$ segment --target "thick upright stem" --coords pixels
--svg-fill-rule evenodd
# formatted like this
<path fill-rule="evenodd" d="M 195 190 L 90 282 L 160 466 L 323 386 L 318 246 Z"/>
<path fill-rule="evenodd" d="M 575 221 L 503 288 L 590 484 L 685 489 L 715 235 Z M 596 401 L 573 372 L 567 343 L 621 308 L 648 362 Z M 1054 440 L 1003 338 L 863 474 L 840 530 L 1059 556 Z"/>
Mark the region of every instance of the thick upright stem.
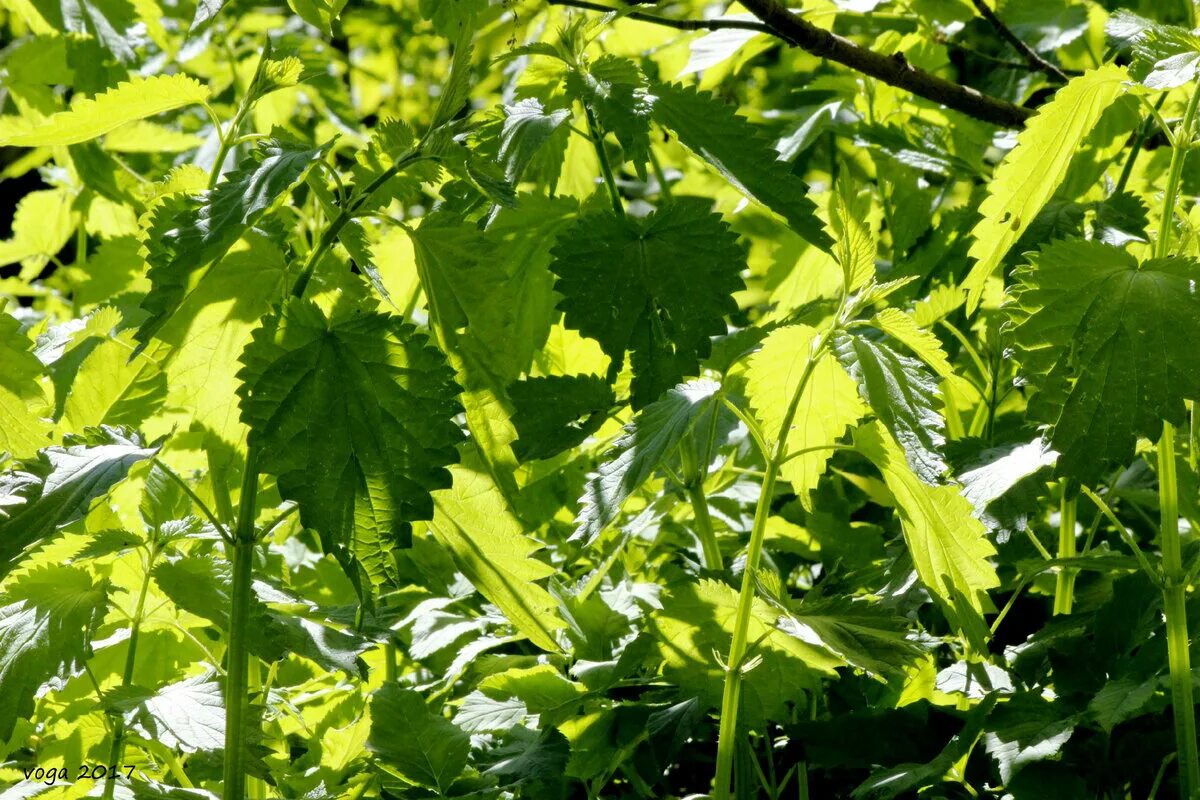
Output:
<path fill-rule="evenodd" d="M 787 435 L 791 428 L 804 390 L 833 332 L 832 326 L 816 342 L 791 398 L 777 435 L 775 447 L 767 462 L 759 500 L 757 504 L 743 572 L 726 672 L 720 719 L 717 760 L 713 796 L 717 800 L 729 800 L 734 761 L 743 664 L 748 649 L 748 632 L 755 596 L 755 584 L 762 554 L 767 522 L 771 513 L 771 503 L 780 468 L 787 458 Z"/>
<path fill-rule="evenodd" d="M 1067 481 L 1063 480 L 1061 489 L 1058 558 L 1072 558 L 1076 556 L 1076 497 L 1069 495 Z M 1057 577 L 1053 613 L 1057 615 L 1070 614 L 1073 606 L 1073 591 L 1076 575 L 1075 570 L 1068 567 L 1060 567 Z"/>
<path fill-rule="evenodd" d="M 1198 750 L 1186 612 L 1186 577 L 1182 562 L 1181 538 L 1178 527 L 1178 503 L 1173 426 L 1166 422 L 1158 447 L 1158 467 L 1160 510 L 1160 544 L 1164 577 L 1164 613 L 1167 632 L 1168 657 L 1179 768 L 1181 797 L 1190 800 L 1200 794 L 1200 754 Z"/>
<path fill-rule="evenodd" d="M 232 569 L 231 603 L 226 666 L 226 725 L 223 799 L 228 800 L 244 800 L 246 796 L 245 739 L 248 712 L 249 614 L 253 598 L 252 582 L 254 549 L 256 544 L 255 529 L 256 504 L 259 472 L 257 450 L 251 446 L 248 455 L 239 504 L 239 512 L 234 542 L 231 547 Z"/>

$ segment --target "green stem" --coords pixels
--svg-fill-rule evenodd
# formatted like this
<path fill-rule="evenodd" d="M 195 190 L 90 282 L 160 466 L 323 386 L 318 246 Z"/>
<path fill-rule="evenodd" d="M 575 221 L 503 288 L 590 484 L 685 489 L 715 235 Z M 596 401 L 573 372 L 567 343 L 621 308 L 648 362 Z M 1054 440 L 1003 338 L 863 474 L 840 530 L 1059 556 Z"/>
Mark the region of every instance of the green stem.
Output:
<path fill-rule="evenodd" d="M 705 478 L 704 469 L 697 461 L 694 451 L 694 434 L 689 433 L 683 440 L 679 448 L 684 487 L 692 507 L 694 516 L 695 530 L 701 546 L 705 569 L 719 571 L 723 569 L 723 562 L 703 487 Z"/>
<path fill-rule="evenodd" d="M 249 629 L 249 613 L 253 598 L 252 576 L 255 544 L 255 520 L 259 470 L 257 449 L 252 447 L 248 452 L 240 499 L 235 540 L 231 547 L 232 567 L 231 604 L 226 663 L 226 725 L 223 799 L 228 800 L 244 800 L 246 796 L 245 743 L 244 735 L 248 717 Z"/>
<path fill-rule="evenodd" d="M 421 160 L 433 160 L 433 156 L 423 155 L 418 147 L 408 152 L 368 184 L 366 188 L 348 205 L 340 210 L 338 214 L 324 231 L 317 243 L 310 252 L 291 292 L 293 297 L 302 298 L 320 260 L 333 245 L 343 227 L 355 217 L 367 201 L 377 190 L 407 167 Z"/>
<path fill-rule="evenodd" d="M 148 550 L 144 573 L 130 626 L 130 634 L 122 677 L 121 688 L 125 689 L 132 685 L 136 666 L 136 658 L 142 620 L 144 616 L 145 604 L 152 573 L 152 569 L 158 553 L 156 541 L 152 539 Z M 113 719 L 113 734 L 107 766 L 115 766 L 119 768 L 123 759 L 126 730 L 124 716 L 117 713 Z M 111 769 L 106 776 L 103 796 L 104 800 L 113 800 L 117 769 Z"/>
<path fill-rule="evenodd" d="M 1071 495 L 1067 480 L 1062 480 L 1061 489 L 1058 558 L 1073 558 L 1076 554 L 1076 523 L 1077 497 Z M 1073 591 L 1076 574 L 1075 570 L 1067 567 L 1061 567 L 1057 575 L 1053 612 L 1056 616 L 1070 614 L 1073 606 Z"/>
<path fill-rule="evenodd" d="M 615 213 L 619 218 L 623 218 L 625 214 L 624 209 L 609 160 L 604 145 L 603 134 L 591 108 L 586 103 L 583 104 L 589 132 L 599 163 L 601 173 L 609 194 Z"/>
<path fill-rule="evenodd" d="M 1181 538 L 1179 532 L 1178 500 L 1175 462 L 1174 427 L 1165 422 L 1158 448 L 1158 467 L 1160 510 L 1160 543 L 1164 580 L 1164 613 L 1167 632 L 1168 657 L 1177 748 L 1179 759 L 1179 777 L 1181 798 L 1192 800 L 1200 791 L 1200 754 L 1198 750 L 1186 612 L 1186 580 L 1182 562 Z"/>
<path fill-rule="evenodd" d="M 720 718 L 718 747 L 713 796 L 716 800 L 729 800 L 736 744 L 737 723 L 742 676 L 741 670 L 748 648 L 748 630 L 753 607 L 757 574 L 762 555 L 767 522 L 771 512 L 771 502 L 781 466 L 786 459 L 787 435 L 791 428 L 804 390 L 836 327 L 831 325 L 821 336 L 812 349 L 781 423 L 773 453 L 767 462 L 759 499 L 757 504 L 743 572 L 727 665 Z"/>

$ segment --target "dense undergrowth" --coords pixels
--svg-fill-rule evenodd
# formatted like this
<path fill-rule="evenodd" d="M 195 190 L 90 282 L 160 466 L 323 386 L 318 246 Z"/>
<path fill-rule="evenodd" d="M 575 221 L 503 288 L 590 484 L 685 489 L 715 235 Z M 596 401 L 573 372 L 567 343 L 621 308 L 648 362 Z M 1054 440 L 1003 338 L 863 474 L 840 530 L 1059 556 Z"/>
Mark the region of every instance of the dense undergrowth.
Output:
<path fill-rule="evenodd" d="M 1197 119 L 1200 35 L 1188 0 L 1130 5 L 1082 0 L 832 0 L 605 4 L 567 0 L 288 0 L 288 5 L 216 0 L 0 0 L 0 165 L 11 222 L 0 247 L 0 779 L 17 798 L 678 798 L 1186 798 L 1200 796 L 1190 645 L 1196 628 L 1200 355 Z"/>

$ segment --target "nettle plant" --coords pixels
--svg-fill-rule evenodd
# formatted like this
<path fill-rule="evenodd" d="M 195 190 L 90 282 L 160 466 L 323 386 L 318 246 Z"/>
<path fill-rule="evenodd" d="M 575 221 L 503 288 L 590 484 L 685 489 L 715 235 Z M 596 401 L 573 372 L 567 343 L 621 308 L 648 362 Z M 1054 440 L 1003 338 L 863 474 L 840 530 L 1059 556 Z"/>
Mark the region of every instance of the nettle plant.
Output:
<path fill-rule="evenodd" d="M 1117 9 L 1099 2 L 816 2 L 791 11 L 775 0 L 609 8 L 592 2 L 246 3 L 33 3 L 5 2 L 0 160 L 14 213 L 0 261 L 0 770 L 11 798 L 483 798 L 852 797 L 1134 798 L 1200 795 L 1189 622 L 1196 626 L 1200 348 L 1196 133 L 1200 47 L 1192 6 Z"/>

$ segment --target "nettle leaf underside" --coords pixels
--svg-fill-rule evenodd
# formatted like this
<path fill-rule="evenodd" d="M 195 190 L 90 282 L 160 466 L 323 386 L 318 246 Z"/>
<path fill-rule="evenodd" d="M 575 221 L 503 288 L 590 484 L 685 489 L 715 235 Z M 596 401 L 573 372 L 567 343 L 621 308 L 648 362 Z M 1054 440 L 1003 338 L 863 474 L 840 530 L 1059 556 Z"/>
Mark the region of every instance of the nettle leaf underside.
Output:
<path fill-rule="evenodd" d="M 1195 290 L 1200 278 L 1200 263 L 1182 256 L 1141 262 L 1119 248 L 1092 241 L 1066 240 L 1050 244 L 1016 272 L 1019 283 L 1012 309 L 1015 341 L 1021 350 L 1022 373 L 1039 392 L 1030 400 L 1029 416 L 1050 425 L 1049 444 L 1058 452 L 1057 471 L 1086 480 L 1097 477 L 1105 463 L 1125 463 L 1132 455 L 1137 436 L 1157 440 L 1164 420 L 1179 425 L 1185 421 L 1185 400 L 1200 398 L 1200 372 L 1195 369 L 1195 347 L 1200 338 L 1200 301 Z"/>
<path fill-rule="evenodd" d="M 554 288 L 564 297 L 558 306 L 564 311 L 566 325 L 597 341 L 612 360 L 615 373 L 630 350 L 633 370 L 633 406 L 640 409 L 685 377 L 698 374 L 700 360 L 711 352 L 710 337 L 725 333 L 724 315 L 737 310 L 731 294 L 743 287 L 740 275 L 746 259 L 734 233 L 711 210 L 711 202 L 698 198 L 677 198 L 641 220 L 605 212 L 588 214 L 561 233 L 554 248 L 550 269 L 560 277 Z"/>
<path fill-rule="evenodd" d="M 373 583 L 380 584 L 395 576 L 389 551 L 410 541 L 412 521 L 430 519 L 434 511 L 430 492 L 451 485 L 447 466 L 459 460 L 455 446 L 464 438 L 453 419 L 461 410 L 453 372 L 423 334 L 395 317 L 343 302 L 328 315 L 312 302 L 291 298 L 256 331 L 242 358 L 241 418 L 250 428 L 249 446 L 259 449 L 265 469 L 277 475 L 280 495 L 299 504 L 302 524 L 319 532 L 330 549 L 352 554 Z"/>

